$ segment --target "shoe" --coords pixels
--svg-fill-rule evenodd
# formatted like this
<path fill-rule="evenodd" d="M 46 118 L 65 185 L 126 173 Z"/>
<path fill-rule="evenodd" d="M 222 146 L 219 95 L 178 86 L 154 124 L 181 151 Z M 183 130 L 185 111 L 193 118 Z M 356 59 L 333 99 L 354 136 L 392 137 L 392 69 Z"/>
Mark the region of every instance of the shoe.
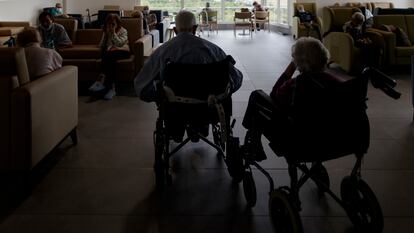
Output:
<path fill-rule="evenodd" d="M 90 86 L 89 90 L 94 92 L 98 92 L 104 90 L 105 88 L 105 87 L 102 82 L 100 82 L 96 81 L 92 86 Z"/>
<path fill-rule="evenodd" d="M 113 98 L 116 94 L 115 90 L 113 89 L 111 89 L 105 94 L 104 99 L 107 100 L 112 100 Z"/>

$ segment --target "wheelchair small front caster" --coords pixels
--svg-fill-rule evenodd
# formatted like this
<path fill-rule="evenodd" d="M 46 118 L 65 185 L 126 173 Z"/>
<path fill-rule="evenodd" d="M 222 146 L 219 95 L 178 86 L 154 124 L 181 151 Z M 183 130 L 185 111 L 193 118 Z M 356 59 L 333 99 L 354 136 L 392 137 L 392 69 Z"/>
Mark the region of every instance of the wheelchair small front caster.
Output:
<path fill-rule="evenodd" d="M 251 170 L 249 170 L 244 172 L 243 181 L 243 188 L 245 197 L 247 204 L 248 207 L 252 207 L 255 206 L 257 199 L 257 195 L 255 182 Z"/>
<path fill-rule="evenodd" d="M 299 213 L 288 193 L 282 189 L 277 189 L 270 192 L 269 205 L 269 213 L 270 219 L 275 233 L 303 233 L 303 228 Z"/>
<path fill-rule="evenodd" d="M 346 176 L 341 183 L 341 197 L 345 205 L 345 209 L 350 219 L 354 225 L 356 229 L 360 232 L 369 233 L 379 233 L 383 232 L 384 222 L 382 210 L 378 201 L 374 193 L 371 189 L 366 182 L 359 178 L 350 176 Z"/>

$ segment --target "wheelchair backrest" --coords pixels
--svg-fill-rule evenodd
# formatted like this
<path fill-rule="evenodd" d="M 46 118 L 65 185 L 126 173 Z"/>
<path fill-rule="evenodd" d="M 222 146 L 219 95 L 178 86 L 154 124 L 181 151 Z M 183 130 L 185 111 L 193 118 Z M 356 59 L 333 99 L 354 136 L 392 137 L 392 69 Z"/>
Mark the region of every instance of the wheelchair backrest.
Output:
<path fill-rule="evenodd" d="M 231 56 L 227 56 L 227 58 L 221 61 L 205 64 L 188 64 L 172 62 L 169 62 L 166 67 L 161 73 L 161 77 L 164 81 L 164 85 L 170 88 L 176 96 L 192 98 L 203 100 L 207 100 L 210 95 L 219 95 L 226 92 L 230 81 L 229 74 L 229 67 L 232 60 Z"/>

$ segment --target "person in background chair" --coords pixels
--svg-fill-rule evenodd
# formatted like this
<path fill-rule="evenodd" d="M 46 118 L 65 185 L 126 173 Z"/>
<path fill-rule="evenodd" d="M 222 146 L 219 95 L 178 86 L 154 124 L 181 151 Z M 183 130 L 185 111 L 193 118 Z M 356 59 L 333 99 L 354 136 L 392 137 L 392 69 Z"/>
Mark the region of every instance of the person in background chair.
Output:
<path fill-rule="evenodd" d="M 17 36 L 17 44 L 25 49 L 26 60 L 30 78 L 32 80 L 45 75 L 58 69 L 62 67 L 62 58 L 54 49 L 43 48 L 40 46 L 41 40 L 39 32 L 34 28 L 27 28 L 20 32 Z"/>
<path fill-rule="evenodd" d="M 102 91 L 106 89 L 107 93 L 105 94 L 104 99 L 108 100 L 112 100 L 116 94 L 115 89 L 115 81 L 117 73 L 117 61 L 123 59 L 130 57 L 130 52 L 128 44 L 128 33 L 126 29 L 121 26 L 121 21 L 120 17 L 116 14 L 109 14 L 106 19 L 103 29 L 103 36 L 101 40 L 100 45 L 102 52 L 102 69 L 103 73 L 99 77 L 97 81 L 88 89 L 92 91 L 97 92 Z"/>
<path fill-rule="evenodd" d="M 182 10 L 176 15 L 176 26 L 174 30 L 177 36 L 160 46 L 150 57 L 140 72 L 135 79 L 135 89 L 138 96 L 143 100 L 147 102 L 155 101 L 156 97 L 156 81 L 159 80 L 160 73 L 165 67 L 168 61 L 193 64 L 205 64 L 220 61 L 225 59 L 226 55 L 222 49 L 216 45 L 195 35 L 197 27 L 196 20 L 194 14 L 188 11 Z M 231 82 L 231 91 L 232 93 L 239 89 L 242 83 L 243 74 L 232 64 L 229 71 Z M 194 78 L 197 79 L 197 74 L 194 74 Z"/>
<path fill-rule="evenodd" d="M 301 24 L 307 28 L 308 30 L 308 37 L 309 35 L 309 30 L 313 29 L 314 30 L 316 31 L 319 40 L 322 40 L 322 38 L 319 24 L 315 22 L 315 18 L 317 18 L 311 12 L 305 11 L 304 6 L 300 4 L 301 5 L 297 5 L 295 16 L 299 18 Z"/>
<path fill-rule="evenodd" d="M 353 39 L 356 47 L 361 49 L 361 56 L 363 57 L 362 61 L 364 62 L 364 66 L 371 66 L 378 67 L 380 64 L 381 55 L 383 51 L 385 46 L 385 42 L 381 36 L 377 37 L 375 41 L 371 40 L 371 38 L 366 35 L 364 26 L 365 18 L 364 16 L 358 8 L 355 8 L 356 12 L 352 14 L 350 21 L 346 22 L 343 27 L 344 32 L 348 33 Z"/>
<path fill-rule="evenodd" d="M 259 11 L 265 11 L 265 9 L 260 5 L 262 4 L 260 4 L 256 1 L 254 1 L 252 5 L 253 5 L 253 7 L 252 12 Z"/>
<path fill-rule="evenodd" d="M 64 14 L 62 4 L 60 3 L 56 3 L 54 8 L 51 9 L 50 12 L 54 18 L 68 18 L 70 17 L 66 14 Z"/>
<path fill-rule="evenodd" d="M 41 46 L 46 48 L 57 49 L 68 47 L 72 47 L 72 43 L 64 27 L 61 25 L 54 22 L 54 18 L 52 14 L 48 12 L 42 12 L 39 16 L 40 27 L 38 27 L 42 40 Z"/>
<path fill-rule="evenodd" d="M 329 60 L 329 52 L 319 40 L 309 37 L 303 37 L 298 39 L 292 47 L 292 61 L 277 80 L 269 96 L 261 94 L 263 91 L 255 91 L 251 93 L 249 100 L 248 105 L 243 121 L 243 126 L 250 132 L 246 136 L 246 141 L 249 146 L 249 150 L 258 162 L 267 158 L 263 150 L 261 139 L 263 133 L 268 139 L 283 131 L 274 125 L 283 127 L 288 122 L 284 122 L 285 118 L 277 116 L 285 115 L 296 111 L 302 107 L 307 107 L 312 106 L 313 102 L 307 103 L 307 98 L 302 98 L 300 105 L 296 99 L 300 96 L 306 96 L 306 94 L 317 95 L 317 90 L 316 94 L 311 91 L 315 88 L 324 87 L 329 87 L 337 84 L 336 78 L 325 71 Z M 276 117 L 270 119 L 262 118 L 261 112 L 272 111 L 271 115 Z M 299 71 L 299 75 L 293 78 L 295 71 Z"/>

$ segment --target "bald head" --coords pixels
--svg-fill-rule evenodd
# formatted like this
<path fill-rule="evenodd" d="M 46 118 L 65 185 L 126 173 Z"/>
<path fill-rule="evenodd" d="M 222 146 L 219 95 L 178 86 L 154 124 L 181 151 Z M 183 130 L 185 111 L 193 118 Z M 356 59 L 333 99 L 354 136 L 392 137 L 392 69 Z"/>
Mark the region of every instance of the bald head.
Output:
<path fill-rule="evenodd" d="M 175 29 L 177 34 L 181 32 L 194 32 L 195 34 L 195 30 L 197 27 L 196 20 L 194 14 L 191 12 L 185 10 L 181 10 L 177 15 L 175 19 L 176 26 Z"/>

